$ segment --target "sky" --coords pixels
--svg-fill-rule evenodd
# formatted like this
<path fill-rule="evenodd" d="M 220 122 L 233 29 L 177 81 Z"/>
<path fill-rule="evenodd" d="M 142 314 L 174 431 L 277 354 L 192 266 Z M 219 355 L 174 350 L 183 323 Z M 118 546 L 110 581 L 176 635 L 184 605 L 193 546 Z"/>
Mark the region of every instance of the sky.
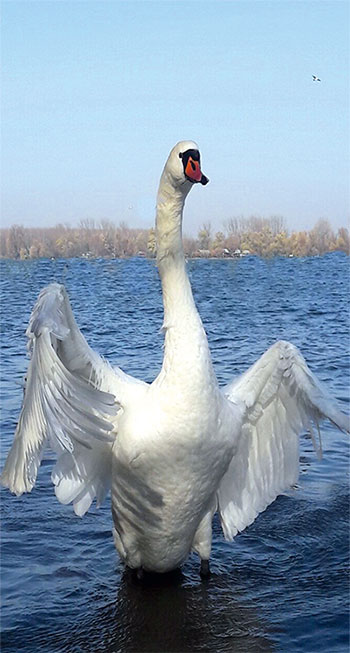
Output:
<path fill-rule="evenodd" d="M 214 232 L 222 229 L 228 219 L 238 216 L 283 216 L 290 230 L 311 229 L 318 219 L 327 218 L 335 230 L 349 222 L 349 3 L 340 0 L 322 1 L 179 0 L 171 1 L 66 0 L 32 1 L 2 0 L 2 200 L 1 225 L 50 226 L 59 223 L 78 224 L 81 219 L 124 221 L 133 227 L 149 228 L 154 222 L 155 198 L 160 174 L 171 147 L 180 140 L 194 140 L 200 146 L 203 172 L 210 178 L 210 185 L 194 187 L 186 202 L 184 233 L 195 235 L 202 224 L 210 222 Z M 322 82 L 311 81 L 314 73 Z"/>

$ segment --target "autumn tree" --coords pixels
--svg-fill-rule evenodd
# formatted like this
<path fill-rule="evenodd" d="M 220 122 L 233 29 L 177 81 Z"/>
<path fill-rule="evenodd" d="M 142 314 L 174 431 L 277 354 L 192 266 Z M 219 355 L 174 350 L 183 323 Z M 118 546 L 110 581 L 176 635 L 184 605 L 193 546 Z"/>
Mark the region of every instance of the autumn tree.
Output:
<path fill-rule="evenodd" d="M 299 257 L 303 257 L 308 256 L 311 248 L 309 233 L 305 231 L 300 232 L 293 232 L 289 238 L 290 252 L 294 256 Z"/>
<path fill-rule="evenodd" d="M 269 227 L 265 227 L 259 231 L 248 231 L 242 235 L 241 246 L 243 250 L 247 250 L 260 256 L 271 256 L 270 252 L 272 243 L 274 237 L 272 232 Z"/>
<path fill-rule="evenodd" d="M 334 246 L 334 250 L 342 251 L 348 254 L 349 256 L 350 252 L 350 244 L 349 231 L 346 227 L 341 227 L 338 231 L 336 240 L 335 241 Z"/>
<path fill-rule="evenodd" d="M 198 233 L 198 244 L 200 249 L 207 250 L 209 249 L 211 240 L 211 222 L 207 222 L 203 224 Z"/>
<path fill-rule="evenodd" d="M 275 234 L 272 239 L 267 251 L 267 256 L 271 257 L 276 256 L 287 256 L 291 253 L 290 250 L 290 242 L 287 234 L 284 230 Z"/>
<path fill-rule="evenodd" d="M 212 244 L 212 248 L 215 249 L 223 249 L 225 246 L 225 234 L 221 231 L 215 233 L 215 235 Z"/>

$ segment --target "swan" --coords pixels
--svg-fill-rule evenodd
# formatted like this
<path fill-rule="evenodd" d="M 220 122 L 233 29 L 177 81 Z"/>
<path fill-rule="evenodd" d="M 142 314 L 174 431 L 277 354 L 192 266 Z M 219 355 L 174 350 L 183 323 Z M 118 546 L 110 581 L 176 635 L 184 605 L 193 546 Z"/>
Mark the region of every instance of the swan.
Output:
<path fill-rule="evenodd" d="M 214 372 L 206 335 L 194 301 L 187 273 L 182 242 L 182 218 L 185 199 L 194 184 L 206 185 L 209 179 L 202 173 L 198 145 L 191 141 L 181 141 L 171 150 L 162 174 L 157 197 L 156 218 L 157 261 L 161 281 L 164 309 L 164 355 L 161 369 L 155 380 L 149 384 L 130 376 L 117 367 L 113 367 L 90 348 L 76 323 L 65 287 L 54 282 L 42 290 L 32 312 L 26 334 L 31 355 L 19 421 L 1 478 L 2 484 L 18 496 L 33 489 L 45 445 L 49 445 L 58 457 L 51 475 L 57 499 L 64 504 L 72 503 L 76 514 L 83 517 L 95 498 L 98 507 L 110 489 L 111 496 L 114 542 L 121 559 L 141 577 L 144 571 L 167 572 L 180 566 L 192 550 L 199 555 L 201 576 L 209 574 L 213 514 L 218 511 L 225 539 L 231 540 L 248 526 L 277 496 L 297 482 L 299 463 L 299 436 L 304 430 L 318 429 L 321 418 L 327 418 L 343 431 L 349 431 L 349 420 L 311 372 L 298 348 L 282 340 L 268 349 L 255 364 L 224 388 L 220 388 Z"/>

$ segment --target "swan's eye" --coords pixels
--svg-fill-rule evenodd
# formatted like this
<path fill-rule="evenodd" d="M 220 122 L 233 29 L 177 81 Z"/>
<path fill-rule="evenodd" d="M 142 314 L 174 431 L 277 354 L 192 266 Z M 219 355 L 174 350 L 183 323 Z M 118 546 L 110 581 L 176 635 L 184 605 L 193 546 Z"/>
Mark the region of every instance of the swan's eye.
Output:
<path fill-rule="evenodd" d="M 179 154 L 179 158 L 182 159 L 183 154 L 180 152 Z"/>

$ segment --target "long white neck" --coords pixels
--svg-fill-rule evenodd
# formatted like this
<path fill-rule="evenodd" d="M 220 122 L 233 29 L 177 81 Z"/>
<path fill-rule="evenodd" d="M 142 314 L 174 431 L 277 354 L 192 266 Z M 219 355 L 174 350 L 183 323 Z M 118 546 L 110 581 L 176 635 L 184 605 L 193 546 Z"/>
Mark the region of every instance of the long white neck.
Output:
<path fill-rule="evenodd" d="M 175 188 L 164 169 L 160 182 L 157 200 L 156 227 L 157 262 L 162 285 L 164 309 L 164 327 L 172 325 L 182 319 L 184 310 L 189 310 L 197 312 L 194 304 L 191 287 L 187 275 L 182 239 L 182 216 L 186 197 L 191 187 L 190 182 L 185 182 L 182 187 Z"/>
<path fill-rule="evenodd" d="M 165 346 L 162 373 L 179 379 L 190 370 L 196 365 L 199 373 L 201 367 L 205 368 L 205 373 L 201 369 L 201 374 L 211 372 L 211 360 L 205 332 L 193 298 L 191 286 L 187 274 L 182 239 L 182 215 L 186 197 L 191 187 L 190 182 L 185 182 L 181 187 L 174 187 L 165 169 L 161 178 L 157 200 L 156 228 L 157 258 L 158 267 L 162 285 L 164 312 Z M 201 363 L 198 359 L 199 350 L 201 351 Z"/>

